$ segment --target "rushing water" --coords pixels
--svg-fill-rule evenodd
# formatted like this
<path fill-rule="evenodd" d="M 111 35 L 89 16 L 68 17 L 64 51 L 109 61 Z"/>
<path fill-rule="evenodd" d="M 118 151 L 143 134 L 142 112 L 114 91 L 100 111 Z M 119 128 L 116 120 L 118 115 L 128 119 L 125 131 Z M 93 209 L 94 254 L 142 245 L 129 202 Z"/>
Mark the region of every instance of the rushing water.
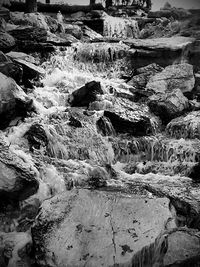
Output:
<path fill-rule="evenodd" d="M 199 161 L 199 148 L 200 144 L 197 139 L 191 140 L 168 138 L 165 133 L 157 133 L 156 126 L 154 135 L 142 137 L 132 137 L 125 135 L 117 135 L 109 119 L 102 116 L 103 112 L 100 106 L 95 111 L 90 107 L 93 113 L 86 120 L 82 113 L 83 109 L 71 109 L 68 101 L 71 93 L 76 89 L 93 80 L 100 82 L 105 94 L 106 104 L 102 108 L 108 107 L 113 98 L 112 88 L 123 90 L 128 90 L 129 86 L 120 78 L 120 74 L 127 63 L 124 59 L 124 51 L 128 48 L 120 44 L 114 46 L 107 44 L 92 45 L 88 44 L 77 44 L 76 47 L 69 48 L 62 52 L 58 51 L 42 64 L 47 74 L 42 79 L 43 87 L 37 87 L 28 95 L 32 97 L 37 113 L 21 122 L 20 118 L 17 125 L 7 128 L 4 132 L 6 141 L 10 144 L 10 149 L 26 162 L 37 174 L 40 185 L 37 196 L 42 201 L 54 195 L 59 194 L 73 187 L 85 185 L 92 174 L 96 173 L 97 167 L 102 166 L 100 171 L 104 176 L 106 164 L 113 167 L 113 172 L 118 173 L 118 181 L 115 176 L 107 180 L 107 184 L 114 188 L 123 187 L 127 182 L 139 177 L 166 176 L 169 181 L 173 177 L 187 176 L 189 171 L 194 164 Z M 142 260 L 151 260 L 152 254 L 160 262 L 163 258 L 164 253 L 156 243 L 145 248 L 133 258 L 134 265 L 122 265 L 126 266 L 147 266 Z M 45 132 L 47 141 L 43 140 L 43 144 L 31 152 L 26 136 L 32 125 L 39 125 Z M 85 127 L 73 129 L 69 126 L 70 117 L 75 115 Z M 113 36 L 116 30 L 107 17 L 107 30 L 109 36 Z M 123 32 L 127 24 L 116 18 L 114 25 Z M 162 243 L 160 246 L 166 245 L 166 240 L 157 240 Z M 98 128 L 105 128 L 104 133 L 100 132 Z"/>

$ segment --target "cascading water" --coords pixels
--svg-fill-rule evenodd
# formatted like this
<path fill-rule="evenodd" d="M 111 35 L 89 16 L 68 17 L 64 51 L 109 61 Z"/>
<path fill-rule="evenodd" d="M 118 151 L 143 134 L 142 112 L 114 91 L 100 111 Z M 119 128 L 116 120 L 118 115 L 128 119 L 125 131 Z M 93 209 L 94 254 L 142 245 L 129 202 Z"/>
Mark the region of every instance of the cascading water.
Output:
<path fill-rule="evenodd" d="M 139 29 L 137 21 L 131 18 L 111 17 L 113 16 L 106 15 L 104 18 L 104 30 L 103 35 L 107 37 L 120 38 L 126 39 L 127 38 L 138 38 L 139 34 Z"/>
<path fill-rule="evenodd" d="M 74 187 L 88 186 L 88 179 L 94 183 L 94 175 L 103 176 L 101 184 L 105 185 L 105 180 L 114 189 L 120 185 L 122 187 L 126 185 L 132 180 L 148 177 L 163 177 L 169 175 L 175 179 L 179 176 L 186 176 L 193 165 L 200 160 L 199 140 L 170 139 L 163 134 L 157 134 L 159 126 L 154 115 L 151 120 L 154 130 L 151 136 L 139 137 L 133 137 L 117 134 L 110 119 L 104 116 L 104 109 L 112 109 L 112 105 L 115 104 L 114 94 L 111 89 L 129 89 L 128 85 L 120 78 L 123 56 L 127 48 L 124 44 L 113 47 L 109 45 L 78 44 L 75 48 L 70 48 L 65 51 L 57 53 L 51 56 L 50 60 L 41 64 L 47 73 L 41 81 L 44 86 L 35 88 L 33 92 L 29 94 L 33 99 L 36 110 L 36 115 L 19 122 L 16 126 L 11 126 L 4 131 L 5 137 L 13 152 L 31 165 L 37 173 L 40 184 L 37 196 L 41 202 L 57 194 L 61 194 Z M 105 95 L 98 98 L 98 109 L 90 105 L 88 109 L 82 108 L 71 108 L 68 101 L 71 93 L 92 80 L 100 82 Z M 121 266 L 160 266 L 165 253 L 167 239 L 162 237 L 149 246 L 145 246 L 141 251 L 132 258 L 132 262 Z M 127 32 L 128 22 L 123 19 L 106 17 L 105 22 L 105 35 L 112 37 L 114 36 L 129 37 Z M 115 62 L 113 71 L 108 70 L 108 65 L 110 61 Z M 78 127 L 69 124 L 71 118 L 78 122 Z M 150 265 L 146 265 L 145 260 L 151 261 L 152 256 L 156 261 Z M 134 34 L 137 35 L 137 23 L 133 21 L 134 29 Z M 141 105 L 143 113 L 148 113 L 148 108 Z M 140 116 L 141 111 L 136 108 L 135 112 Z M 130 102 L 130 109 L 135 105 Z M 105 101 L 106 105 L 100 105 Z M 170 180 L 171 178 L 167 176 L 165 178 Z M 12 229 L 16 228 L 15 224 Z"/>

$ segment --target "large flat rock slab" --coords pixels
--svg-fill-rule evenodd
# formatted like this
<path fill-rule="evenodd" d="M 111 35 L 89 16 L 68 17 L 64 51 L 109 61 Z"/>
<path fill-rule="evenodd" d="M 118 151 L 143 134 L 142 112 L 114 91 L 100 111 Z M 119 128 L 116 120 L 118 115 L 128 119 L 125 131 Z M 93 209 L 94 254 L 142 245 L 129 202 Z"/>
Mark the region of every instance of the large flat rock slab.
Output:
<path fill-rule="evenodd" d="M 167 66 L 176 63 L 186 62 L 190 63 L 192 51 L 194 51 L 195 39 L 187 37 L 177 36 L 166 38 L 144 39 L 134 39 L 123 41 L 128 45 L 136 51 L 134 53 L 130 53 L 130 57 L 132 62 L 133 67 L 135 68 L 148 65 L 152 63 L 156 63 L 162 66 Z"/>
<path fill-rule="evenodd" d="M 36 246 L 36 254 L 37 261 L 40 266 L 75 267 L 88 266 L 92 267 L 101 266 L 112 266 L 115 264 L 122 264 L 131 260 L 132 255 L 140 250 L 145 246 L 154 242 L 156 238 L 164 227 L 165 222 L 171 215 L 168 209 L 169 201 L 167 198 L 154 198 L 148 199 L 147 197 L 123 195 L 119 193 L 96 191 L 83 190 L 74 190 L 48 200 L 43 203 L 33 231 L 33 236 Z"/>
<path fill-rule="evenodd" d="M 171 37 L 156 38 L 150 39 L 133 39 L 125 41 L 125 43 L 128 43 L 133 48 L 153 49 L 160 49 L 164 50 L 168 49 L 174 51 L 185 48 L 188 46 L 192 45 L 195 41 L 195 39 L 194 38 L 179 36 L 175 36 Z"/>

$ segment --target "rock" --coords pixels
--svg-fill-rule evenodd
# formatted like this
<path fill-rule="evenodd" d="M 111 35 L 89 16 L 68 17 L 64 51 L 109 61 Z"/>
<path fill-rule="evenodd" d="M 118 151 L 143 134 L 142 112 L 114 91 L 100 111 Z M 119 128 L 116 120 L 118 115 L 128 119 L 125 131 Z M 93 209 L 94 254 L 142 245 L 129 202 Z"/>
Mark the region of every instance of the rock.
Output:
<path fill-rule="evenodd" d="M 42 125 L 38 124 L 39 123 L 34 123 L 26 133 L 25 136 L 27 139 L 29 143 L 30 151 L 34 152 L 34 149 L 38 149 L 39 150 L 42 146 L 45 147 L 48 145 L 48 139 L 45 130 Z"/>
<path fill-rule="evenodd" d="M 15 82 L 14 80 L 5 76 L 4 74 L 0 73 L 0 78 L 1 82 L 0 87 L 0 119 L 1 123 L 0 124 L 0 128 L 2 129 L 7 126 L 8 126 L 9 122 L 17 116 L 25 116 L 27 112 L 33 110 L 33 102 L 25 93 Z"/>
<path fill-rule="evenodd" d="M 12 12 L 10 13 L 11 21 L 12 22 L 17 25 L 28 26 L 28 25 L 31 26 L 38 28 L 47 30 L 48 31 L 50 30 L 49 25 L 48 27 L 46 16 L 41 13 L 32 13 L 16 12 Z"/>
<path fill-rule="evenodd" d="M 44 57 L 48 55 L 48 53 L 55 52 L 56 50 L 55 46 L 52 44 L 48 42 L 41 42 L 31 41 L 25 40 L 27 41 L 18 41 L 18 47 L 20 47 L 20 51 L 22 51 L 26 53 L 37 52 L 41 53 Z"/>
<path fill-rule="evenodd" d="M 1 150 L 0 155 L 0 193 L 1 203 L 8 202 L 12 200 L 16 201 L 23 200 L 37 192 L 38 186 L 38 182 L 36 179 L 36 172 L 29 164 L 24 162 L 23 159 L 18 156 L 11 151 L 6 143 L 1 138 L 0 143 Z"/>
<path fill-rule="evenodd" d="M 102 35 L 93 30 L 85 25 L 84 24 L 81 28 L 83 33 L 82 41 L 91 41 L 95 39 L 102 38 Z"/>
<path fill-rule="evenodd" d="M 5 32 L 6 30 L 6 22 L 0 15 L 0 30 L 1 32 Z"/>
<path fill-rule="evenodd" d="M 183 112 L 187 110 L 189 107 L 189 103 L 188 99 L 184 96 L 180 89 L 176 89 L 171 92 L 167 92 L 164 94 L 159 94 L 151 96 L 148 104 L 150 108 L 150 109 L 153 113 L 161 118 L 164 123 L 165 124 L 166 124 L 174 118 L 179 116 L 183 114 Z"/>
<path fill-rule="evenodd" d="M 23 70 L 19 65 L 15 63 L 8 57 L 0 51 L 0 72 L 7 76 L 12 78 L 18 83 L 20 83 L 23 75 Z"/>
<path fill-rule="evenodd" d="M 0 32 L 0 50 L 5 53 L 9 52 L 10 51 L 15 47 L 16 43 L 14 38 L 9 34 L 5 32 Z"/>
<path fill-rule="evenodd" d="M 96 99 L 97 101 L 97 95 L 99 94 L 103 94 L 103 90 L 101 88 L 100 82 L 93 81 L 86 84 L 82 87 L 76 90 L 71 94 L 69 102 L 70 102 L 71 106 L 76 107 L 90 106 L 89 105 L 90 103 L 95 101 Z"/>
<path fill-rule="evenodd" d="M 139 69 L 136 71 L 137 75 L 133 76 L 129 82 L 128 81 L 128 85 L 130 85 L 134 87 L 134 89 L 144 89 L 150 78 L 154 76 L 156 74 L 162 71 L 164 69 L 158 65 L 154 63 Z M 131 92 L 131 89 L 130 90 Z"/>
<path fill-rule="evenodd" d="M 12 51 L 6 54 L 6 56 L 7 56 L 13 60 L 17 59 L 21 59 L 34 64 L 36 63 L 36 59 L 32 56 L 22 52 L 18 52 Z"/>
<path fill-rule="evenodd" d="M 6 21 L 8 21 L 10 18 L 10 13 L 9 9 L 6 8 L 1 6 L 0 9 L 0 17 L 4 19 Z"/>
<path fill-rule="evenodd" d="M 174 119 L 167 125 L 166 130 L 167 134 L 171 137 L 178 138 L 176 139 L 184 138 L 184 139 L 188 138 L 193 139 L 197 138 L 200 139 L 200 134 L 199 130 L 200 126 L 200 111 L 194 111 L 189 113 L 184 116 L 179 117 Z"/>
<path fill-rule="evenodd" d="M 80 11 L 79 12 L 73 13 L 71 15 L 72 18 L 76 20 L 77 19 L 84 18 L 86 14 L 84 12 Z"/>
<path fill-rule="evenodd" d="M 173 91 L 176 89 L 180 89 L 183 93 L 190 92 L 194 89 L 195 81 L 193 71 L 193 66 L 189 64 L 185 63 L 181 64 L 171 65 L 166 67 L 163 71 L 157 74 L 151 78 L 150 79 L 146 86 L 146 90 L 153 91 L 157 93 L 164 93 L 168 91 Z"/>
<path fill-rule="evenodd" d="M 200 215 L 199 217 L 200 212 L 199 199 L 200 201 L 199 190 L 199 184 L 194 183 L 190 178 L 182 177 L 178 176 L 157 175 L 150 173 L 149 174 L 143 175 L 138 174 L 137 175 L 132 175 L 124 176 L 123 178 L 127 185 L 131 188 L 135 186 L 139 186 L 140 188 L 144 188 L 150 192 L 157 196 L 163 196 L 168 197 L 171 201 L 170 205 L 172 213 L 173 211 L 173 215 L 177 227 L 181 227 L 186 226 L 190 228 L 199 229 Z"/>
<path fill-rule="evenodd" d="M 114 264 L 123 264 L 132 257 L 133 252 L 137 252 L 145 245 L 151 244 L 163 228 L 164 223 L 170 216 L 168 208 L 168 200 L 164 198 L 145 199 L 138 196 L 133 198 L 115 193 L 97 191 L 79 190 L 73 190 L 44 202 L 33 230 L 33 238 L 36 245 L 36 255 L 37 263 L 41 266 L 80 266 L 114 266 Z"/>
<path fill-rule="evenodd" d="M 28 26 L 19 26 L 18 28 L 14 29 L 9 32 L 16 40 L 21 41 L 29 41 L 42 42 L 46 42 L 47 40 L 47 30 L 36 27 Z"/>
<path fill-rule="evenodd" d="M 133 67 L 135 68 L 142 67 L 154 63 L 158 64 L 163 67 L 176 63 L 181 63 L 183 59 L 183 55 L 186 61 L 189 61 L 189 58 L 191 55 L 195 41 L 195 39 L 193 38 L 178 36 L 174 36 L 172 37 L 166 38 L 140 39 L 132 39 L 124 40 L 124 44 L 130 45 L 131 48 L 136 50 L 136 52 L 131 54 L 130 57 L 131 58 Z"/>
<path fill-rule="evenodd" d="M 19 59 L 14 59 L 14 61 L 20 65 L 23 69 L 23 80 L 27 80 L 38 79 L 43 76 L 45 75 L 45 70 L 41 67 L 37 66 L 34 64 L 23 59 L 17 58 Z"/>
<path fill-rule="evenodd" d="M 140 104 L 134 103 L 126 99 L 116 99 L 114 106 L 111 110 L 105 110 L 104 112 L 104 116 L 109 119 L 113 127 L 118 134 L 121 133 L 126 133 L 135 136 L 142 136 L 150 134 L 156 131 L 158 125 L 154 126 L 159 122 L 154 122 L 153 116 L 150 113 L 148 107 L 144 104 Z"/>
<path fill-rule="evenodd" d="M 161 17 L 170 18 L 168 19 L 173 18 L 178 20 L 185 19 L 191 16 L 191 13 L 189 11 L 182 8 L 178 8 L 172 7 L 174 8 L 162 9 L 158 11 L 150 11 L 148 14 L 148 18 L 163 18 Z"/>
<path fill-rule="evenodd" d="M 116 134 L 115 130 L 109 118 L 108 118 L 104 116 L 102 116 L 97 122 L 97 128 L 102 135 L 107 136 L 115 136 Z"/>
<path fill-rule="evenodd" d="M 0 232 L 0 265 L 1 267 L 12 266 L 25 266 L 30 267 L 31 265 L 30 256 L 32 248 L 32 239 L 30 234 L 28 233 L 18 232 L 20 233 L 14 232 L 6 233 Z"/>
<path fill-rule="evenodd" d="M 176 229 L 162 232 L 156 239 L 155 242 L 150 245 L 145 247 L 140 251 L 133 255 L 132 260 L 122 265 L 116 265 L 120 267 L 137 266 L 143 261 L 147 262 L 148 266 L 161 266 L 165 267 L 170 266 L 195 266 L 200 262 L 199 251 L 200 253 L 199 243 L 200 239 L 199 235 L 199 231 L 191 229 L 183 228 L 179 228 L 181 229 Z M 147 266 L 146 264 L 142 266 Z"/>
<path fill-rule="evenodd" d="M 83 33 L 81 27 L 77 25 L 71 24 L 65 24 L 64 26 L 65 32 L 66 34 L 70 34 L 75 37 L 75 38 L 79 40 L 83 37 Z"/>

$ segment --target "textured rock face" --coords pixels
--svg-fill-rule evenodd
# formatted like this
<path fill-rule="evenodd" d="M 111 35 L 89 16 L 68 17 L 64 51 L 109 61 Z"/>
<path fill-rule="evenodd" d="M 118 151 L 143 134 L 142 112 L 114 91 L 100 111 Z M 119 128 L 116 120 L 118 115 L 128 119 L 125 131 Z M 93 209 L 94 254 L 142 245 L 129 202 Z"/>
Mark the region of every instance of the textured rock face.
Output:
<path fill-rule="evenodd" d="M 159 72 L 160 72 L 164 69 L 158 65 L 154 63 L 142 68 L 139 68 L 137 71 L 137 75 L 136 75 L 127 83 L 137 89 L 143 89 L 145 88 L 147 83 L 148 83 L 149 79 Z"/>
<path fill-rule="evenodd" d="M 150 109 L 153 113 L 161 118 L 164 123 L 167 123 L 174 118 L 180 116 L 184 111 L 188 109 L 189 105 L 189 101 L 188 100 L 179 89 L 176 89 L 171 92 L 167 92 L 164 94 L 160 94 L 154 95 L 150 97 L 149 105 Z"/>
<path fill-rule="evenodd" d="M 182 138 L 188 138 L 192 139 L 197 138 L 199 139 L 200 138 L 200 134 L 199 130 L 200 126 L 200 112 L 198 111 L 193 111 L 195 112 L 191 112 L 184 116 L 179 117 L 171 121 L 167 126 L 166 131 L 169 136 L 172 137 L 179 139 Z"/>
<path fill-rule="evenodd" d="M 36 175 L 35 171 L 30 169 L 32 168 L 16 155 L 9 150 L 9 148 L 1 138 L 0 140 L 0 194 L 2 201 L 5 196 L 4 202 L 9 199 L 13 199 L 22 200 L 35 193 L 38 187 L 38 183 L 36 179 L 35 180 Z"/>
<path fill-rule="evenodd" d="M 193 87 L 194 89 L 195 81 L 193 71 L 193 66 L 189 64 L 185 63 L 181 64 L 177 64 L 166 67 L 163 71 L 157 74 L 151 78 L 147 84 L 146 89 L 152 91 L 160 93 L 164 93 L 167 91 L 172 91 L 175 89 L 180 89 L 183 93 L 192 91 Z"/>
<path fill-rule="evenodd" d="M 20 82 L 22 78 L 23 72 L 22 68 L 17 64 L 15 63 L 7 56 L 0 51 L 0 72 L 7 76 L 12 78 L 18 83 Z"/>
<path fill-rule="evenodd" d="M 71 95 L 70 98 L 70 102 L 71 106 L 76 107 L 90 106 L 89 105 L 90 103 L 95 101 L 96 99 L 97 101 L 97 95 L 99 94 L 103 94 L 103 91 L 99 82 L 94 81 L 87 83 L 87 84 L 79 89 L 75 90 Z"/>
<path fill-rule="evenodd" d="M 10 34 L 4 32 L 0 32 L 0 50 L 5 53 L 11 51 L 12 49 L 16 45 L 15 40 Z"/>
<path fill-rule="evenodd" d="M 159 120 L 151 114 L 147 105 L 134 103 L 127 99 L 123 99 L 119 98 L 120 99 L 115 99 L 115 101 L 113 107 L 104 111 L 104 116 L 109 119 L 110 123 L 111 122 L 116 133 L 122 133 L 129 134 L 135 136 L 142 136 L 154 133 L 159 129 Z"/>
<path fill-rule="evenodd" d="M 10 34 L 19 41 L 27 41 L 25 40 L 40 42 L 45 42 L 47 39 L 47 31 L 45 29 L 41 29 L 37 27 L 27 26 L 20 26 L 10 31 Z"/>
<path fill-rule="evenodd" d="M 114 264 L 121 264 L 126 262 L 131 259 L 133 253 L 135 253 L 145 245 L 152 243 L 163 228 L 164 222 L 169 218 L 170 214 L 168 210 L 168 200 L 164 198 L 154 199 L 142 199 L 136 197 L 132 198 L 114 193 L 83 190 L 75 190 L 52 199 L 43 203 L 42 208 L 33 231 L 33 238 L 36 243 L 37 255 L 37 262 L 42 266 L 61 267 L 76 266 L 114 266 Z"/>
<path fill-rule="evenodd" d="M 152 63 L 156 63 L 164 67 L 176 63 L 180 63 L 184 57 L 185 60 L 189 60 L 190 53 L 192 52 L 195 40 L 196 39 L 186 37 L 178 36 L 172 36 L 174 37 L 165 38 L 143 39 L 131 39 L 124 42 L 127 43 L 133 48 L 137 51 L 131 57 L 133 61 L 132 65 L 135 67 L 145 66 Z"/>
<path fill-rule="evenodd" d="M 0 119 L 1 123 L 0 124 L 0 128 L 4 128 L 9 122 L 11 120 L 17 116 L 17 115 L 21 115 L 24 116 L 28 110 L 29 112 L 33 108 L 32 104 L 32 101 L 24 92 L 15 82 L 13 79 L 9 78 L 3 74 L 1 72 L 0 74 L 0 78 L 1 82 L 0 87 Z"/>

